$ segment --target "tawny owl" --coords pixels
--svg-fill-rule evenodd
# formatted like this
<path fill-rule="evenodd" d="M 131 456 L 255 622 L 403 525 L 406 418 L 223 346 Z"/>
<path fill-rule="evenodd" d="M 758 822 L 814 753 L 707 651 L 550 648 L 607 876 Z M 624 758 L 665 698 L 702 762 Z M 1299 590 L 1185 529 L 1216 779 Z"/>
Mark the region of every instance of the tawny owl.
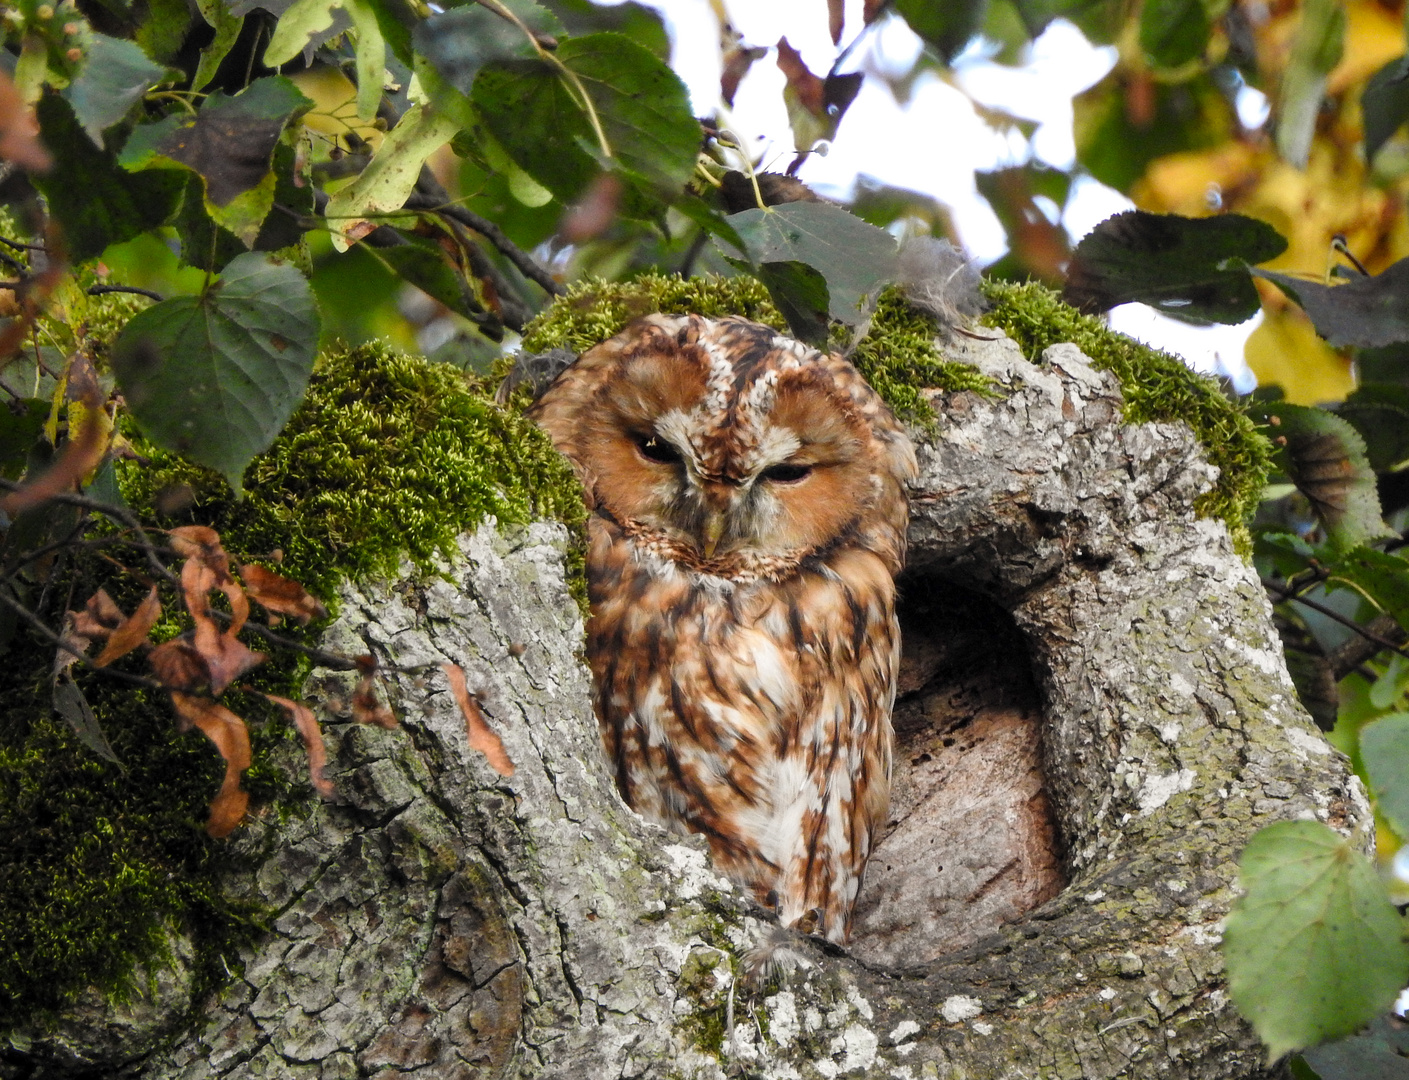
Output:
<path fill-rule="evenodd" d="M 886 406 L 852 366 L 746 320 L 652 315 L 585 353 L 559 377 L 534 408 L 533 416 L 577 467 L 590 501 L 588 658 L 595 678 L 595 706 L 606 750 L 625 801 L 649 820 L 706 835 L 716 865 L 792 925 L 845 942 L 866 861 L 886 817 L 893 736 L 890 719 L 900 649 L 893 578 L 903 564 L 908 511 L 904 487 L 917 471 L 913 445 Z"/>

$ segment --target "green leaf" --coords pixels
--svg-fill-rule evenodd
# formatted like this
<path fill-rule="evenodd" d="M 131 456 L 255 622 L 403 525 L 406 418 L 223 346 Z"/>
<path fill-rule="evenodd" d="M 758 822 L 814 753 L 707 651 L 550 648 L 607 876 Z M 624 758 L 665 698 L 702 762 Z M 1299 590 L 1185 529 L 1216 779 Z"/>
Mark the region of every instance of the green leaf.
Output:
<path fill-rule="evenodd" d="M 555 59 L 573 72 L 581 82 L 599 118 L 614 160 L 624 169 L 675 194 L 692 175 L 700 143 L 700 127 L 691 110 L 687 90 L 670 68 L 651 52 L 622 35 L 608 32 L 565 41 L 554 53 Z M 517 60 L 485 64 L 475 82 L 471 98 L 488 128 L 520 166 L 564 203 L 578 197 L 599 171 L 599 140 L 566 77 L 542 60 Z"/>
<path fill-rule="evenodd" d="M 987 0 L 947 0 L 943 3 L 932 0 L 896 0 L 894 7 L 917 35 L 936 50 L 945 63 L 949 63 L 982 27 L 988 5 Z"/>
<path fill-rule="evenodd" d="M 246 253 L 229 262 L 221 278 L 201 296 L 169 299 L 140 312 L 123 329 L 113 347 L 112 364 L 127 403 L 142 432 L 160 446 L 220 471 L 240 494 L 242 471 L 254 456 L 268 448 L 302 398 L 312 369 L 321 325 L 311 289 L 300 272 L 261 253 Z"/>
<path fill-rule="evenodd" d="M 1282 77 L 1276 134 L 1278 151 L 1284 159 L 1299 168 L 1306 167 L 1317 118 L 1325 92 L 1327 75 L 1339 61 L 1343 51 L 1347 18 L 1343 0 L 1304 0 L 1288 63 Z"/>
<path fill-rule="evenodd" d="M 244 24 L 243 16 L 234 16 L 224 0 L 196 0 L 198 9 L 202 17 L 215 32 L 210 42 L 201 51 L 201 57 L 192 84 L 192 89 L 202 90 L 214 79 L 222 62 L 238 39 Z"/>
<path fill-rule="evenodd" d="M 1319 1080 L 1404 1080 L 1407 1068 L 1405 1059 L 1409 1057 L 1409 1028 L 1397 1017 L 1383 1015 L 1376 1018 L 1365 1033 L 1322 1045 L 1305 1051 L 1304 1058 L 1315 1070 Z"/>
<path fill-rule="evenodd" d="M 260 77 L 234 98 L 217 91 L 208 97 L 195 117 L 176 115 L 135 130 L 123 150 L 120 161 L 130 169 L 143 169 L 175 163 L 194 171 L 203 178 L 206 207 L 211 219 L 238 237 L 247 246 L 252 245 L 272 205 L 277 179 L 272 170 L 273 154 L 287 126 L 314 106 L 291 81 L 281 76 Z"/>
<path fill-rule="evenodd" d="M 1309 501 L 1331 544 L 1338 549 L 1350 549 L 1385 535 L 1375 476 L 1366 459 L 1364 442 L 1352 426 L 1342 418 L 1322 409 L 1277 402 L 1266 405 L 1278 466 Z"/>
<path fill-rule="evenodd" d="M 102 134 L 106 129 L 124 118 L 135 103 L 140 100 L 149 88 L 165 76 L 166 68 L 151 61 L 135 43 L 93 32 L 89 38 L 81 70 L 64 92 L 79 122 L 97 147 L 103 145 Z"/>
<path fill-rule="evenodd" d="M 827 284 L 830 317 L 854 326 L 863 321 L 867 304 L 895 274 L 896 243 L 889 234 L 870 225 L 837 206 L 820 202 L 793 202 L 766 209 L 754 208 L 727 217 L 744 243 L 750 259 L 756 269 L 768 263 L 802 262 L 818 271 Z"/>
<path fill-rule="evenodd" d="M 1238 214 L 1193 218 L 1134 210 L 1118 214 L 1097 225 L 1077 246 L 1070 263 L 1062 299 L 1086 314 L 1099 314 L 1126 302 L 1142 302 L 1181 320 L 1206 323 L 1241 323 L 1261 310 L 1259 295 L 1243 264 L 1265 262 L 1283 253 L 1288 242 L 1269 224 Z"/>
<path fill-rule="evenodd" d="M 828 336 L 829 291 L 824 277 L 816 270 L 801 261 L 764 263 L 755 270 L 756 275 L 769 290 L 770 295 L 787 321 L 794 337 L 817 348 L 825 347 Z M 732 263 L 739 265 L 739 261 L 730 259 Z"/>
<path fill-rule="evenodd" d="M 687 192 L 672 203 L 672 207 L 699 226 L 709 234 L 727 242 L 741 254 L 746 251 L 744 242 L 728 219 L 710 207 L 700 198 Z"/>
<path fill-rule="evenodd" d="M 1369 465 L 1378 472 L 1389 471 L 1409 460 L 1409 387 L 1384 383 L 1367 383 L 1353 392 L 1335 411 L 1352 423 L 1365 440 Z"/>
<path fill-rule="evenodd" d="M 92 709 L 80 689 L 68 674 L 59 677 L 55 683 L 52 698 L 55 711 L 61 715 L 81 742 L 100 756 L 116 764 L 121 764 L 100 726 Z"/>
<path fill-rule="evenodd" d="M 36 106 L 43 139 L 56 164 L 48 174 L 31 173 L 32 182 L 45 195 L 51 215 L 62 227 L 70 260 L 80 263 L 99 254 L 111 244 L 124 242 L 165 223 L 176 209 L 185 180 L 178 170 L 163 170 L 134 175 L 122 171 L 113 153 L 95 146 L 79 124 L 68 102 L 47 89 Z"/>
<path fill-rule="evenodd" d="M 589 0 L 544 0 L 544 6 L 555 14 L 569 35 L 580 37 L 594 32 L 609 31 L 620 33 L 646 48 L 663 61 L 668 62 L 671 54 L 670 38 L 659 13 L 634 0 L 603 7 Z"/>
<path fill-rule="evenodd" d="M 50 411 L 50 402 L 40 399 L 20 399 L 13 402 L 7 407 L 0 407 L 0 476 L 13 480 L 18 478 L 24 471 L 29 454 L 40 434 Z"/>
<path fill-rule="evenodd" d="M 149 57 L 161 64 L 172 64 L 176 61 L 192 21 L 192 14 L 185 0 L 146 0 L 146 17 L 138 22 L 135 39 Z"/>
<path fill-rule="evenodd" d="M 437 243 L 426 238 L 408 235 L 397 230 L 407 242 L 402 245 L 380 248 L 367 247 L 368 253 L 385 263 L 395 274 L 452 310 L 469 318 L 482 314 L 468 292 L 465 280 L 453 269 L 444 252 Z"/>
<path fill-rule="evenodd" d="M 401 209 L 415 185 L 426 158 L 451 138 L 457 129 L 454 120 L 429 105 L 415 105 L 404 114 L 357 178 L 337 191 L 329 200 L 325 212 L 333 229 L 332 240 L 338 251 L 346 251 L 351 244 L 375 227 L 367 216 Z"/>
<path fill-rule="evenodd" d="M 1141 49 L 1155 66 L 1165 68 L 1178 67 L 1203 56 L 1209 40 L 1211 25 L 1202 0 L 1144 0 L 1141 10 L 1139 36 Z"/>
<path fill-rule="evenodd" d="M 413 35 L 413 42 L 418 54 L 424 57 L 448 83 L 467 97 L 471 95 L 475 79 L 484 64 L 497 60 L 534 58 L 536 50 L 520 28 L 481 5 L 473 4 L 435 15 L 417 25 Z M 528 0 L 515 0 L 509 7 L 529 29 L 539 34 L 558 35 L 563 33 L 562 26 L 552 14 Z"/>
<path fill-rule="evenodd" d="M 1360 728 L 1360 749 L 1377 809 L 1389 822 L 1401 838 L 1409 837 L 1409 714 L 1393 713 Z"/>
<path fill-rule="evenodd" d="M 1332 576 L 1327 584 L 1329 589 L 1354 587 L 1370 597 L 1379 608 L 1409 630 L 1409 562 L 1395 555 L 1362 545 L 1340 555 L 1330 565 Z"/>
<path fill-rule="evenodd" d="M 1275 823 L 1254 835 L 1241 856 L 1239 880 L 1245 894 L 1235 902 L 1227 920 L 1223 944 L 1231 998 L 1268 1047 L 1269 1058 L 1351 1033 L 1389 1006 L 1409 975 L 1409 957 L 1402 939 L 1403 924 L 1373 866 L 1341 836 L 1316 821 Z"/>
<path fill-rule="evenodd" d="M 1396 262 L 1377 275 L 1357 277 L 1341 285 L 1329 286 L 1276 272 L 1254 269 L 1252 273 L 1275 283 L 1306 311 L 1318 333 L 1334 347 L 1354 346 L 1366 348 L 1379 348 L 1409 340 L 1409 257 Z"/>
<path fill-rule="evenodd" d="M 310 42 L 319 39 L 326 40 L 327 35 L 351 28 L 352 21 L 341 0 L 296 0 L 281 13 L 264 51 L 263 63 L 274 69 L 284 65 L 300 54 Z"/>
<path fill-rule="evenodd" d="M 1409 117 L 1409 56 L 1401 56 L 1389 62 L 1372 76 L 1367 83 L 1361 98 L 1364 134 L 1364 154 L 1368 164 L 1377 152 Z"/>
<path fill-rule="evenodd" d="M 1128 88 L 1119 65 L 1106 78 L 1073 99 L 1075 140 L 1078 160 L 1099 182 L 1125 192 L 1144 175 L 1151 162 L 1166 155 L 1224 144 L 1239 130 L 1236 116 L 1225 94 L 1207 73 L 1179 83 L 1153 82 L 1154 101 L 1144 124 L 1129 106 Z"/>

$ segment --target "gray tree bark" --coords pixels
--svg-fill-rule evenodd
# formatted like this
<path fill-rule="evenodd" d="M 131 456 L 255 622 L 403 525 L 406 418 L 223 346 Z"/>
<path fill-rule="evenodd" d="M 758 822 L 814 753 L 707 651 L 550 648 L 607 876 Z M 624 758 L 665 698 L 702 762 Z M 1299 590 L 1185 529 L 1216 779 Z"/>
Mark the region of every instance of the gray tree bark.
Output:
<path fill-rule="evenodd" d="M 439 666 L 393 679 L 404 728 L 387 732 L 346 721 L 347 677 L 318 671 L 308 690 L 329 722 L 330 771 L 340 795 L 300 820 L 255 819 L 234 842 L 269 854 L 258 873 L 228 887 L 278 908 L 272 930 L 212 999 L 191 1004 L 179 965 L 128 1008 L 88 1001 L 30 1050 L 48 1075 L 89 1067 L 151 1078 L 568 1077 L 1230 1078 L 1260 1075 L 1263 1051 L 1226 996 L 1217 942 L 1235 892 L 1236 856 L 1253 831 L 1278 819 L 1314 818 L 1371 842 L 1364 792 L 1297 703 L 1261 587 L 1218 521 L 1196 519 L 1191 504 L 1214 475 L 1186 426 L 1122 424 L 1119 388 L 1071 346 L 1054 346 L 1037 368 L 1002 338 L 954 346 L 998 381 L 1002 396 L 937 395 L 938 434 L 916 433 L 923 473 L 914 492 L 895 803 L 890 831 L 873 859 L 852 948 L 846 954 L 802 938 L 780 944 L 766 917 L 712 871 L 702 843 L 648 826 L 621 804 L 601 757 L 581 653 L 583 622 L 564 585 L 565 533 L 551 524 L 465 536 L 453 581 L 412 579 L 351 588 L 325 644 L 403 665 L 459 663 L 517 769 L 503 778 L 474 750 Z M 741 977 L 749 962 L 767 955 L 793 971 L 770 979 Z"/>

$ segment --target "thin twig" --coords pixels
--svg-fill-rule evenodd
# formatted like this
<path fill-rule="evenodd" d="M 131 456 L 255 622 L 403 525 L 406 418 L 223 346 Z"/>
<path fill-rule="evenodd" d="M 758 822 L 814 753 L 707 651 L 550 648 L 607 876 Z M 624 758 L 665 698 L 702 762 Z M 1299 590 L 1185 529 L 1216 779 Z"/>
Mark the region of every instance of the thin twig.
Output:
<path fill-rule="evenodd" d="M 1262 579 L 1263 586 L 1285 599 L 1297 602 L 1345 626 L 1383 649 L 1389 650 L 1403 656 L 1409 657 L 1409 652 L 1397 644 L 1327 606 L 1301 596 L 1273 581 Z"/>
<path fill-rule="evenodd" d="M 165 298 L 160 294 L 154 291 L 138 287 L 114 285 L 94 285 L 86 290 L 88 295 L 94 296 L 117 293 L 124 293 L 140 295 L 161 303 Z"/>
<path fill-rule="evenodd" d="M 82 652 L 53 631 L 35 614 L 8 594 L 6 590 L 0 589 L 0 603 L 11 609 L 49 642 L 61 650 L 70 654 L 87 667 L 120 680 L 150 689 L 161 690 L 167 689 L 163 684 L 156 680 L 107 667 L 99 667 Z"/>
<path fill-rule="evenodd" d="M 145 530 L 135 516 L 125 508 L 80 495 L 68 493 L 58 493 L 51 496 L 50 500 L 95 511 L 119 520 L 136 534 L 139 539 L 133 543 L 145 552 L 148 563 L 159 577 L 175 588 L 180 589 L 180 581 L 158 557 L 158 552 L 162 550 L 152 543 Z M 0 477 L 0 489 L 17 490 L 23 485 Z"/>

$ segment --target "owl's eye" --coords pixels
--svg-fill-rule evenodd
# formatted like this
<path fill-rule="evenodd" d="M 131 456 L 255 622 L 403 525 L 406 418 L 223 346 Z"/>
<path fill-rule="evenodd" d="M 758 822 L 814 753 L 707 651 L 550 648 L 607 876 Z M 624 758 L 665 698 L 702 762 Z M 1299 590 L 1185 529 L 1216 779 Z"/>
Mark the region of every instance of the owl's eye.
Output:
<path fill-rule="evenodd" d="M 682 460 L 680 454 L 673 445 L 655 435 L 637 437 L 636 444 L 639 451 L 648 460 L 663 464 L 677 464 Z"/>
<path fill-rule="evenodd" d="M 772 466 L 764 470 L 760 475 L 763 479 L 779 483 L 795 483 L 805 478 L 812 472 L 812 466 L 786 463 Z"/>

